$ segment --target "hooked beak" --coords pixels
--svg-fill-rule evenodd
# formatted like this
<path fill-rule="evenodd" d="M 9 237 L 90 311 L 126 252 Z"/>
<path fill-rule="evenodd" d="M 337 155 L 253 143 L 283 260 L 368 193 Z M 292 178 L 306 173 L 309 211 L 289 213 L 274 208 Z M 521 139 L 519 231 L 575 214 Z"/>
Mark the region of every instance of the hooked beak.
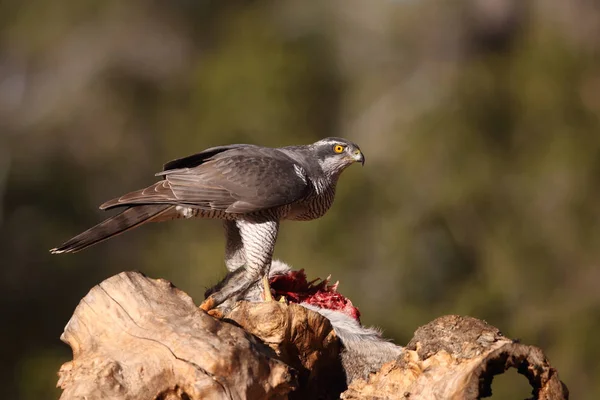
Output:
<path fill-rule="evenodd" d="M 365 159 L 365 158 L 363 154 L 360 150 L 356 149 L 354 152 L 353 157 L 356 162 L 360 162 L 364 167 Z"/>

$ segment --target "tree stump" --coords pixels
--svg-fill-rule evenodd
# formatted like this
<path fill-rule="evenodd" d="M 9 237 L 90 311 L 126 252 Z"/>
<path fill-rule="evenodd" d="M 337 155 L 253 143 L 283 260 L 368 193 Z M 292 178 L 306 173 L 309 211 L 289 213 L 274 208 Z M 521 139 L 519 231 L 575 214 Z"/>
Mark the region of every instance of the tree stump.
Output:
<path fill-rule="evenodd" d="M 60 368 L 58 385 L 63 389 L 62 400 L 92 399 L 338 399 L 423 399 L 474 399 L 489 395 L 492 377 L 513 366 L 526 376 L 533 388 L 533 399 L 567 399 L 569 394 L 539 348 L 520 344 L 502 336 L 498 330 L 482 321 L 468 317 L 450 316 L 442 317 L 420 328 L 399 358 L 385 365 L 367 380 L 355 379 L 347 388 L 340 358 L 341 346 L 328 320 L 319 314 L 296 304 L 240 302 L 223 320 L 216 319 L 199 309 L 189 296 L 162 279 L 154 280 L 135 272 L 125 272 L 108 279 L 93 288 L 80 302 L 61 337 L 73 349 L 73 359 Z"/>
<path fill-rule="evenodd" d="M 60 370 L 59 386 L 64 389 L 61 399 L 221 399 L 284 398 L 295 386 L 295 376 L 289 367 L 275 358 L 271 350 L 242 329 L 234 325 L 217 320 L 198 309 L 189 296 L 162 279 L 152 280 L 138 273 L 126 272 L 110 278 L 93 288 L 80 303 L 61 337 L 73 349 L 73 360 L 63 365 Z"/>

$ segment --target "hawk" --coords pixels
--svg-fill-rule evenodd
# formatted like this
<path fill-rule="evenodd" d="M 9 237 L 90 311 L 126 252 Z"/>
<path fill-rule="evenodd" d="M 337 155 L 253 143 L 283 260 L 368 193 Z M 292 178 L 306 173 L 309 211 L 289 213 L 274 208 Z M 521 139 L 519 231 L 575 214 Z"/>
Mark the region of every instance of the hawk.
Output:
<path fill-rule="evenodd" d="M 225 261 L 228 271 L 234 271 L 244 266 L 228 283 L 212 294 L 202 303 L 201 308 L 207 311 L 229 299 L 237 299 L 252 286 L 262 280 L 265 301 L 271 299 L 268 275 L 281 220 L 307 221 L 322 217 L 333 203 L 338 178 L 347 167 L 356 162 L 364 163 L 365 159 L 358 145 L 341 138 L 325 138 L 312 144 L 274 148 L 245 144 L 236 144 L 209 148 L 197 154 L 167 162 L 163 171 L 155 174 L 163 179 L 146 188 L 129 193 L 102 204 L 100 210 L 119 208 L 122 212 L 77 235 L 60 246 L 51 250 L 52 254 L 76 252 L 146 223 L 164 221 L 181 218 L 207 218 L 223 220 L 226 240 Z"/>

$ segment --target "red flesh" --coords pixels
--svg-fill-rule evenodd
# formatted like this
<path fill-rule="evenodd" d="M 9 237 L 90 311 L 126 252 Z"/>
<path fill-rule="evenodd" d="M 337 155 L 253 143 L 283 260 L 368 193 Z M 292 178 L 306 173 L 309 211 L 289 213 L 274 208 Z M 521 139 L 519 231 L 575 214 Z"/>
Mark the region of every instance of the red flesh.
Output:
<path fill-rule="evenodd" d="M 284 296 L 288 301 L 296 303 L 305 303 L 327 309 L 339 311 L 357 320 L 361 317 L 358 308 L 354 307 L 351 301 L 336 290 L 339 282 L 329 286 L 329 278 L 324 280 L 318 278 L 308 283 L 304 270 L 298 271 L 290 271 L 285 274 L 273 276 L 270 280 L 270 285 L 272 290 L 276 296 Z"/>

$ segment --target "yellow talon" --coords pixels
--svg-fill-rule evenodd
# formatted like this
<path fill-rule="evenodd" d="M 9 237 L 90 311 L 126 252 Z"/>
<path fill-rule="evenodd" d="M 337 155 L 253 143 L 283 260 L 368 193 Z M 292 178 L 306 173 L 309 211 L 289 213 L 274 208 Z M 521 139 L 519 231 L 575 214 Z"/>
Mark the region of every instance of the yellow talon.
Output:
<path fill-rule="evenodd" d="M 207 312 L 211 310 L 215 307 L 215 302 L 213 298 L 209 296 L 200 306 L 199 308 Z"/>
<path fill-rule="evenodd" d="M 262 277 L 262 282 L 264 293 L 264 300 L 267 301 L 272 301 L 274 300 L 272 296 L 269 282 L 268 278 L 266 275 Z"/>
<path fill-rule="evenodd" d="M 220 310 L 216 309 L 212 309 L 208 311 L 208 314 L 213 317 L 219 319 L 223 319 L 224 317 L 224 315 Z"/>

